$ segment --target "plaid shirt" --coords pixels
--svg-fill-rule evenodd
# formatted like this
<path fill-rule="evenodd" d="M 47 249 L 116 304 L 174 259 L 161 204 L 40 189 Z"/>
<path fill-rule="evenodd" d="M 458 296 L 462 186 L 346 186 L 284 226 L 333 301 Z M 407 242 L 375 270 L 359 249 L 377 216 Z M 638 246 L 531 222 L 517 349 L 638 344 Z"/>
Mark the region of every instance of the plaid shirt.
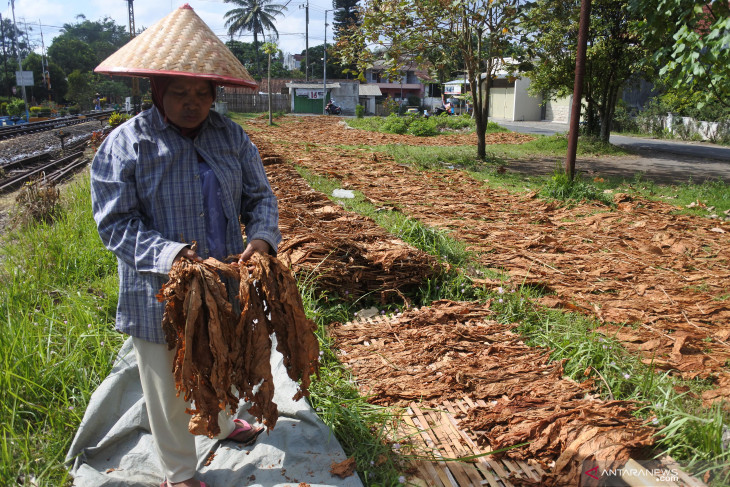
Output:
<path fill-rule="evenodd" d="M 91 192 L 94 217 L 103 244 L 117 256 L 120 285 L 115 328 L 121 332 L 156 343 L 165 343 L 161 325 L 164 303 L 157 302 L 156 295 L 167 280 L 174 259 L 180 250 L 194 241 L 198 244 L 197 253 L 205 259 L 209 254 L 206 232 L 206 215 L 198 159 L 198 153 L 213 170 L 220 184 L 223 211 L 227 220 L 225 240 L 228 255 L 240 253 L 245 249 L 239 221 L 245 225 L 247 240 L 260 239 L 267 241 L 275 251 L 280 241 L 277 200 L 270 187 L 257 149 L 240 126 L 212 111 L 195 139 L 184 138 L 176 128 L 165 122 L 157 109 L 153 107 L 128 121 L 113 131 L 100 146 L 91 166 Z"/>

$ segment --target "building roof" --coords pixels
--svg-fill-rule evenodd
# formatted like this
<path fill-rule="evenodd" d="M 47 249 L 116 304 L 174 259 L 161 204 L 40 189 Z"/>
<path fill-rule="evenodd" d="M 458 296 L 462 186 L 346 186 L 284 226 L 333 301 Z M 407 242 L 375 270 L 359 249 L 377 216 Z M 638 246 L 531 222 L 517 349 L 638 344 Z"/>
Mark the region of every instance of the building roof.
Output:
<path fill-rule="evenodd" d="M 286 84 L 288 88 L 313 89 L 318 89 L 323 87 L 323 82 L 318 83 L 314 82 L 299 82 L 293 81 Z M 333 83 L 328 82 L 326 86 L 328 88 L 340 88 L 341 86 L 339 82 L 331 82 Z"/>
<path fill-rule="evenodd" d="M 241 87 L 226 87 L 226 93 L 246 94 L 265 93 L 269 93 L 268 83 L 268 79 L 264 78 L 259 83 L 258 89 L 253 89 Z M 290 79 L 271 79 L 271 93 L 289 93 L 287 88 L 288 84 L 293 81 Z"/>
<path fill-rule="evenodd" d="M 359 84 L 359 96 L 382 96 L 382 92 L 377 84 Z"/>

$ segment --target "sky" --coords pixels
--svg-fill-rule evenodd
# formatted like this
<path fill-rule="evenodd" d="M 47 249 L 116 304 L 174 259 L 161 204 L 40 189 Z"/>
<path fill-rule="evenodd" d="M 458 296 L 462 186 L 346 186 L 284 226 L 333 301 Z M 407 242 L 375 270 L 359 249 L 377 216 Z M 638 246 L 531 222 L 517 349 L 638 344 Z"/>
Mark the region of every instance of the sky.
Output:
<path fill-rule="evenodd" d="M 127 0 L 15 0 L 15 18 L 18 28 L 22 31 L 28 30 L 28 38 L 35 51 L 40 53 L 43 45 L 47 50 L 54 37 L 59 34 L 64 24 L 73 24 L 78 22 L 77 15 L 82 14 L 90 21 L 98 21 L 108 17 L 128 29 L 129 20 Z M 332 0 L 279 0 L 275 3 L 283 4 L 287 6 L 283 16 L 277 17 L 276 26 L 279 35 L 278 46 L 281 51 L 292 54 L 299 53 L 305 49 L 306 41 L 306 19 L 304 5 L 309 4 L 309 47 L 320 45 L 325 41 L 325 9 L 332 10 Z M 237 6 L 220 0 L 138 0 L 133 3 L 135 26 L 137 30 L 150 26 L 183 4 L 188 3 L 222 41 L 229 40 L 224 17 L 225 13 Z M 2 18 L 12 19 L 11 0 L 3 0 L 4 5 L 0 5 Z M 328 25 L 326 32 L 328 44 L 332 42 L 332 14 L 330 10 L 327 14 Z M 233 39 L 251 43 L 254 37 L 248 32 Z"/>

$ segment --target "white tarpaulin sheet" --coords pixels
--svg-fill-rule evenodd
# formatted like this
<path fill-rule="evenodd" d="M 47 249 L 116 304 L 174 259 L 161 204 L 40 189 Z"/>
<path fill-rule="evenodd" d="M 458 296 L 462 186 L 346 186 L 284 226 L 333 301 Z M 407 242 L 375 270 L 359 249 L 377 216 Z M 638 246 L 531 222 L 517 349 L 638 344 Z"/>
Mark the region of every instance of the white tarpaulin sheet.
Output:
<path fill-rule="evenodd" d="M 279 353 L 275 351 L 272 355 L 272 371 L 276 385 L 274 401 L 278 406 L 279 418 L 273 431 L 261 434 L 254 445 L 245 447 L 230 441 L 221 442 L 200 436 L 196 437 L 199 461 L 197 478 L 207 483 L 209 487 L 259 486 L 263 487 L 296 486 L 303 482 L 312 486 L 362 487 L 357 474 L 343 479 L 330 475 L 329 471 L 332 464 L 344 461 L 346 457 L 339 444 L 325 424 L 318 418 L 306 400 L 292 401 L 297 385 L 288 378 Z M 67 456 L 76 487 L 158 487 L 164 478 L 149 427 L 147 414 L 131 340 L 127 340 L 121 350 L 112 371 L 93 394 Z M 239 407 L 238 417 L 253 423 L 252 417 Z"/>

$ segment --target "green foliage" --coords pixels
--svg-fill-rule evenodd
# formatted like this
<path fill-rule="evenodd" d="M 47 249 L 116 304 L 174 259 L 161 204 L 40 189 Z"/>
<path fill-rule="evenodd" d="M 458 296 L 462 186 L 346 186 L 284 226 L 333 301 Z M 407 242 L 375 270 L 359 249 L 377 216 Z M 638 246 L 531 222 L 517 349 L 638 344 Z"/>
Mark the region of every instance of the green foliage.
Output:
<path fill-rule="evenodd" d="M 273 3 L 273 0 L 225 0 L 225 3 L 231 3 L 238 7 L 224 13 L 225 24 L 232 39 L 233 35 L 251 32 L 253 36 L 255 71 L 251 71 L 260 77 L 264 74 L 260 66 L 259 45 L 259 35 L 263 35 L 267 32 L 273 33 L 273 37 L 278 39 L 278 32 L 275 25 L 275 18 L 282 15 L 287 8 L 284 4 Z"/>
<path fill-rule="evenodd" d="M 393 133 L 398 134 L 405 134 L 408 130 L 410 120 L 405 117 L 401 117 L 394 113 L 392 113 L 386 117 L 381 125 L 381 129 L 385 132 Z"/>
<path fill-rule="evenodd" d="M 434 118 L 421 118 L 415 117 L 411 119 L 407 130 L 409 134 L 416 136 L 429 136 L 438 135 L 439 133 L 437 122 Z"/>
<path fill-rule="evenodd" d="M 90 197 L 87 178 L 85 183 L 74 185 L 63 196 L 63 206 L 52 223 L 34 223 L 3 235 L 0 250 L 0 312 L 4 318 L 0 324 L 0 389 L 4 392 L 0 398 L 0 485 L 16 485 L 19 478 L 34 479 L 33 484 L 47 486 L 71 485 L 64 458 L 82 418 L 90 396 L 109 372 L 122 337 L 112 329 L 117 297 L 116 258 L 101 245 L 91 214 Z"/>
<path fill-rule="evenodd" d="M 730 4 L 720 1 L 711 2 L 696 0 L 631 0 L 632 8 L 640 14 L 640 35 L 653 41 L 655 63 L 660 67 L 659 72 L 670 86 L 680 91 L 691 91 L 704 95 L 698 105 L 718 103 L 730 107 L 730 51 L 727 47 L 730 43 Z"/>
<path fill-rule="evenodd" d="M 557 166 L 553 175 L 548 181 L 542 189 L 542 194 L 546 197 L 564 201 L 571 201 L 580 202 L 588 200 L 597 201 L 608 205 L 612 205 L 612 199 L 593 185 L 582 180 L 578 174 L 572 180 L 561 167 Z"/>
<path fill-rule="evenodd" d="M 358 118 L 363 118 L 365 113 L 365 107 L 362 105 L 358 104 L 355 108 L 356 116 Z"/>
<path fill-rule="evenodd" d="M 628 8 L 629 0 L 594 0 L 592 4 L 583 96 L 586 101 L 586 116 L 588 134 L 600 137 L 608 143 L 616 101 L 626 80 L 638 72 L 642 72 L 647 61 L 647 49 L 636 40 L 635 25 L 639 14 Z M 531 94 L 544 96 L 548 98 L 560 98 L 572 94 L 575 80 L 575 60 L 579 19 L 580 2 L 556 2 L 549 0 L 538 0 L 528 7 L 525 21 L 521 25 L 526 52 L 525 70 L 531 81 L 529 89 Z"/>
<path fill-rule="evenodd" d="M 17 98 L 13 98 L 7 107 L 7 111 L 8 115 L 13 116 L 19 116 L 24 115 L 25 109 L 25 103 L 23 99 Z"/>
<path fill-rule="evenodd" d="M 367 130 L 401 134 L 408 134 L 419 136 L 433 136 L 445 131 L 464 130 L 474 130 L 475 122 L 467 115 L 457 116 L 444 115 L 440 116 L 423 117 L 416 115 L 398 116 L 395 112 L 385 117 L 370 117 L 366 119 L 358 119 L 347 121 L 350 126 Z M 492 122 L 489 126 L 488 131 L 505 131 L 505 129 Z"/>
<path fill-rule="evenodd" d="M 120 125 L 130 119 L 132 117 L 128 114 L 125 113 L 113 112 L 109 118 L 108 122 L 111 127 L 114 128 Z"/>

